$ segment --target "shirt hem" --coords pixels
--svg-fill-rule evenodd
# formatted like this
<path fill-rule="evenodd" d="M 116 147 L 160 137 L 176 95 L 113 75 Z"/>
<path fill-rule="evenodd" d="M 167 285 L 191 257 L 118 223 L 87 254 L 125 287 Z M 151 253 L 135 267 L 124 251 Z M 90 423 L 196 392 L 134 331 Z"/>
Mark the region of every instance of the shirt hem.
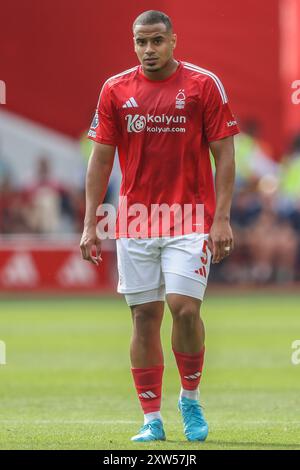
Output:
<path fill-rule="evenodd" d="M 149 239 L 160 238 L 164 238 L 168 237 L 173 238 L 180 236 L 193 235 L 191 234 L 207 235 L 209 234 L 211 225 L 209 226 L 205 226 L 204 230 L 200 232 L 194 231 L 178 235 L 174 234 L 163 235 L 163 234 L 156 235 L 144 237 L 139 237 L 137 236 L 133 237 L 131 236 L 127 233 L 119 233 L 115 234 L 115 239 L 123 238 L 134 239 Z"/>

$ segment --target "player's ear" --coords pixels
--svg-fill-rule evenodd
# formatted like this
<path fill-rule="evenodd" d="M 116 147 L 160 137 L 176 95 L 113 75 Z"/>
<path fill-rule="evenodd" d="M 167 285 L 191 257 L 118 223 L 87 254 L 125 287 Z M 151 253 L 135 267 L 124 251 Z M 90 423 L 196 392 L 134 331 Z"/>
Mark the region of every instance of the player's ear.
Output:
<path fill-rule="evenodd" d="M 136 44 L 135 37 L 133 37 L 134 51 L 137 52 L 136 49 Z"/>
<path fill-rule="evenodd" d="M 172 35 L 173 50 L 174 48 L 175 50 L 177 43 L 177 36 L 174 32 Z"/>

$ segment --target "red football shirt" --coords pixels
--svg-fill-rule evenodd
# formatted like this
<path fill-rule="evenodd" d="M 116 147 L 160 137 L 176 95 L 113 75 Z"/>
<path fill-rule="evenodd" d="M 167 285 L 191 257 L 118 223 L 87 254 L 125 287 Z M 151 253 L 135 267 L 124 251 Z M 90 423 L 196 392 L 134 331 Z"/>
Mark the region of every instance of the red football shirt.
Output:
<path fill-rule="evenodd" d="M 152 217 L 150 208 L 163 204 L 184 208 L 186 204 L 191 207 L 193 222 L 195 219 L 196 205 L 202 204 L 204 208 L 204 226 L 200 229 L 186 229 L 185 234 L 194 231 L 209 232 L 213 220 L 215 208 L 215 191 L 209 153 L 209 143 L 238 133 L 237 123 L 228 105 L 228 100 L 223 86 L 218 77 L 211 72 L 186 62 L 180 62 L 174 74 L 163 80 L 153 81 L 144 75 L 141 66 L 137 66 L 110 78 L 104 83 L 100 95 L 95 116 L 88 135 L 93 140 L 97 142 L 117 146 L 122 176 L 120 192 L 119 219 L 117 223 L 116 237 L 132 236 L 127 229 L 140 212 L 132 205 L 141 204 L 148 210 L 147 220 L 148 230 L 146 236 L 162 236 L 166 234 L 160 225 L 158 231 L 151 232 Z M 126 210 L 126 225 L 123 220 L 124 210 Z M 128 209 L 123 209 L 125 199 Z M 122 212 L 122 224 L 118 223 Z"/>

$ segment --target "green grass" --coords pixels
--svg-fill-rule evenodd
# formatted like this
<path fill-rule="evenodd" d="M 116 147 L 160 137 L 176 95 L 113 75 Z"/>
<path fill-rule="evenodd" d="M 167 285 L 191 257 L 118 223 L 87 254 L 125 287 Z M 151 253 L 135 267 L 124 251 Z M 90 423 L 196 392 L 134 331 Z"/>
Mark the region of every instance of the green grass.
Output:
<path fill-rule="evenodd" d="M 132 383 L 129 359 L 129 340 L 131 332 L 131 321 L 128 309 L 123 300 L 98 299 L 48 299 L 44 300 L 1 300 L 0 305 L 0 340 L 5 341 L 7 349 L 7 365 L 0 367 L 0 449 L 141 449 L 141 444 L 130 443 L 130 438 L 140 428 L 142 416 Z M 166 310 L 163 328 L 163 338 L 166 368 L 164 379 L 162 412 L 168 441 L 142 445 L 142 449 L 300 449 L 300 366 L 291 365 L 292 341 L 300 338 L 299 295 L 278 295 L 269 296 L 260 295 L 207 297 L 202 311 L 207 333 L 205 370 L 201 385 L 202 400 L 210 427 L 210 433 L 206 443 L 187 443 L 183 437 L 180 417 L 176 407 L 179 388 L 179 379 L 170 345 L 170 313 Z"/>

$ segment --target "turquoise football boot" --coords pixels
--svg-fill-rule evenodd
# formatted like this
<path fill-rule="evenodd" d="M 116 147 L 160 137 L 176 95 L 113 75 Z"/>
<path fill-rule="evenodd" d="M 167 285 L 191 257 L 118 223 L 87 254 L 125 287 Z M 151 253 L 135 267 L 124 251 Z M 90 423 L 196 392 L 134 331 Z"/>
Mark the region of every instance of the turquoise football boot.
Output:
<path fill-rule="evenodd" d="M 156 419 L 154 420 L 153 420 L 147 424 L 142 426 L 138 434 L 132 437 L 130 441 L 141 442 L 145 442 L 158 440 L 162 440 L 162 441 L 166 440 L 165 432 L 164 432 L 162 420 Z"/>
<path fill-rule="evenodd" d="M 189 441 L 203 441 L 207 438 L 208 432 L 208 425 L 203 415 L 201 407 L 198 400 L 194 400 L 184 397 L 180 398 L 178 403 L 178 407 L 182 415 L 184 427 L 184 433 L 186 437 Z"/>

